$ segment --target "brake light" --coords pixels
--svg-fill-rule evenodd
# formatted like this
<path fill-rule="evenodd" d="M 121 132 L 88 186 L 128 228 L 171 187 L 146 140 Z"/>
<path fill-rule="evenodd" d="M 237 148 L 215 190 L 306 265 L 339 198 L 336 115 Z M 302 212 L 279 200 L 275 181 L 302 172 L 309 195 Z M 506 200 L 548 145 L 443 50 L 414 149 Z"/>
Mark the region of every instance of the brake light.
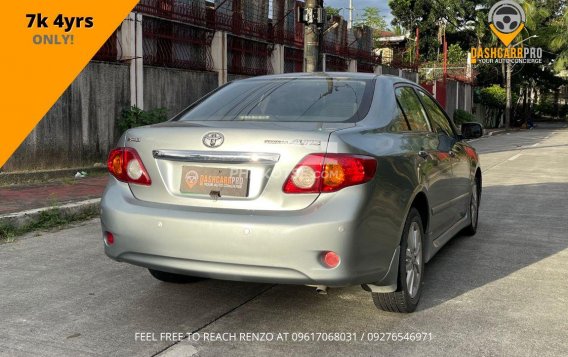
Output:
<path fill-rule="evenodd" d="M 129 183 L 133 183 L 147 186 L 151 185 L 151 180 L 136 150 L 132 148 L 121 147 L 113 150 L 110 153 L 107 162 L 108 171 L 116 178 L 121 181 Z"/>
<path fill-rule="evenodd" d="M 284 193 L 312 193 L 335 192 L 347 187 L 362 184 L 371 180 L 375 175 L 377 167 L 377 162 L 374 158 L 360 155 L 338 154 L 310 154 L 302 159 L 289 176 L 284 184 L 283 189 Z"/>

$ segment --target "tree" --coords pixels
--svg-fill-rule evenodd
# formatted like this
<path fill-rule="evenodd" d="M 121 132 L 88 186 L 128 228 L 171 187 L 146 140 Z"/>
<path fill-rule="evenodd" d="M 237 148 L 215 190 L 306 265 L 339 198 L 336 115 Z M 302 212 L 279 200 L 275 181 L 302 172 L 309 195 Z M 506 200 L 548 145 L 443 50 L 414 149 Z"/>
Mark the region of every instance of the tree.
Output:
<path fill-rule="evenodd" d="M 367 26 L 371 28 L 376 31 L 382 31 L 387 28 L 387 24 L 383 16 L 381 16 L 378 8 L 372 7 L 367 7 L 363 9 L 363 14 L 359 20 L 354 24 L 357 26 Z"/>
<path fill-rule="evenodd" d="M 406 34 L 406 30 L 401 26 L 400 25 L 396 25 L 392 27 L 389 30 L 397 36 L 405 35 Z"/>
<path fill-rule="evenodd" d="M 568 69 L 568 8 L 566 8 L 563 15 L 553 22 L 552 29 L 553 27 L 553 33 L 551 37 L 550 47 L 553 51 L 557 51 L 558 55 L 554 64 L 554 69 L 559 72 Z"/>
<path fill-rule="evenodd" d="M 366 26 L 371 28 L 372 34 L 372 43 L 374 47 L 379 47 L 379 40 L 382 31 L 386 30 L 387 24 L 383 16 L 381 16 L 378 8 L 372 7 L 367 7 L 363 9 L 363 15 L 360 19 L 355 22 L 355 26 L 359 27 Z"/>
<path fill-rule="evenodd" d="M 326 6 L 325 9 L 327 15 L 330 16 L 340 16 L 340 10 L 337 8 L 332 7 L 330 6 Z"/>
<path fill-rule="evenodd" d="M 477 13 L 485 8 L 484 1 L 456 0 L 389 0 L 389 4 L 393 18 L 392 25 L 401 25 L 411 33 L 415 32 L 416 28 L 420 28 L 420 52 L 426 61 L 437 60 L 441 45 L 438 32 L 441 22 L 446 23 L 446 36 L 449 43 L 456 43 L 462 48 L 469 48 L 477 42 L 476 34 L 474 29 Z"/>
<path fill-rule="evenodd" d="M 467 53 L 457 44 L 453 44 L 449 46 L 448 51 L 448 63 L 453 64 L 462 64 L 466 61 L 467 57 Z"/>

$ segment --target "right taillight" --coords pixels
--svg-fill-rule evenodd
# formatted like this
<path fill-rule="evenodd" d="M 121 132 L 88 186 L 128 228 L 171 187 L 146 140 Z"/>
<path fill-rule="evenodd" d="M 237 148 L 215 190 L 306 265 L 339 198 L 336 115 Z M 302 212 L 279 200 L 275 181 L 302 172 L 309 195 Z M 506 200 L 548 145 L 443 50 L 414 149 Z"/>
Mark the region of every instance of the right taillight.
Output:
<path fill-rule="evenodd" d="M 109 172 L 120 181 L 150 186 L 151 184 L 151 180 L 136 150 L 132 148 L 121 147 L 113 150 L 110 153 L 107 162 L 107 167 Z"/>
<path fill-rule="evenodd" d="M 374 158 L 360 155 L 338 154 L 310 154 L 302 159 L 289 176 L 284 184 L 283 189 L 284 193 L 311 193 L 334 192 L 350 186 L 362 184 L 369 181 L 374 177 L 377 167 L 377 162 Z"/>

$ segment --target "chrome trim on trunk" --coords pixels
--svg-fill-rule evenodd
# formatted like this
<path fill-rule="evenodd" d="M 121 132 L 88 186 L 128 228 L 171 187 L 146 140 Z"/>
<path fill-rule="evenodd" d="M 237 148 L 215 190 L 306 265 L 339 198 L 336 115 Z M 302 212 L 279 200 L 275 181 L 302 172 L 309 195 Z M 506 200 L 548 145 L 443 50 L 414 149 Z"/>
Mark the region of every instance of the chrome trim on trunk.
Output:
<path fill-rule="evenodd" d="M 233 164 L 248 163 L 273 164 L 278 162 L 280 158 L 280 154 L 268 153 L 236 152 L 224 152 L 202 151 L 163 150 L 154 150 L 152 154 L 155 159 L 186 162 L 211 163 L 235 163 Z"/>

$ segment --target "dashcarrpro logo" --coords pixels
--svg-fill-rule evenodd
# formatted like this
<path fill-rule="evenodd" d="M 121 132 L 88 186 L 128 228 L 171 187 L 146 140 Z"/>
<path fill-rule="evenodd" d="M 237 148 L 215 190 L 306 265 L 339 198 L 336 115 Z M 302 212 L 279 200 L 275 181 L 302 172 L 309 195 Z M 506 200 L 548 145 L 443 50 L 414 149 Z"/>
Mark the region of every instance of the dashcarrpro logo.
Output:
<path fill-rule="evenodd" d="M 505 46 L 509 46 L 515 37 L 524 29 L 526 20 L 526 15 L 522 7 L 518 4 L 511 0 L 503 0 L 498 2 L 490 9 L 488 18 L 491 30 L 501 41 Z"/>
<path fill-rule="evenodd" d="M 522 44 L 529 39 L 529 36 L 515 44 L 511 44 L 523 31 L 528 32 L 525 26 L 526 20 L 526 15 L 524 9 L 516 2 L 512 0 L 502 0 L 493 5 L 490 9 L 488 14 L 489 26 L 490 29 L 505 47 L 477 47 L 471 49 L 471 60 L 472 64 L 479 63 L 542 63 L 542 48 L 528 47 L 523 47 Z"/>

